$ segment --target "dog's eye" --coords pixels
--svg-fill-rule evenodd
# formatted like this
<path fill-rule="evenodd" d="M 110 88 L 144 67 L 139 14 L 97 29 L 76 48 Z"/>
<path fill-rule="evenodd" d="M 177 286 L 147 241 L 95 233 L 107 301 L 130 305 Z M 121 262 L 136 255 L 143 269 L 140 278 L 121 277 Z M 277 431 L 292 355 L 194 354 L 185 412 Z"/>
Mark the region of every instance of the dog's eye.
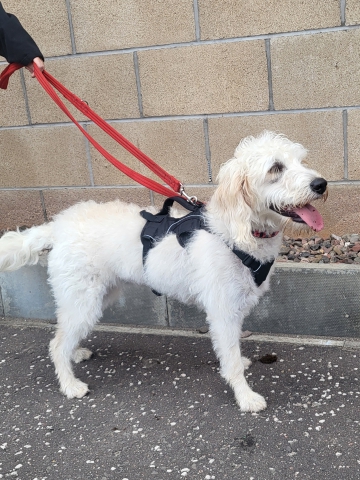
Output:
<path fill-rule="evenodd" d="M 283 164 L 280 162 L 275 162 L 271 168 L 270 167 L 269 173 L 272 174 L 277 174 L 281 173 L 284 169 L 285 168 Z"/>

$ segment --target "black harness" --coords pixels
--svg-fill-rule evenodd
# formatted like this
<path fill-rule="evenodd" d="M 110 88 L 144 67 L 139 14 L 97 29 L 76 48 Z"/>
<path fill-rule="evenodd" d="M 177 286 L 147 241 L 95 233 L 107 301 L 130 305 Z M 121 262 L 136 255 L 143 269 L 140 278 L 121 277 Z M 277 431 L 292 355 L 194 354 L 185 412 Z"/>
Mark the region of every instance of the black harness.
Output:
<path fill-rule="evenodd" d="M 205 222 L 204 213 L 205 205 L 200 202 L 194 205 L 190 203 L 182 197 L 171 197 L 166 199 L 160 212 L 154 215 L 144 210 L 139 213 L 147 221 L 141 233 L 141 241 L 143 245 L 143 264 L 145 265 L 146 258 L 148 253 L 154 246 L 155 242 L 162 238 L 169 233 L 174 233 L 180 245 L 185 248 L 193 233 L 198 230 L 203 229 L 211 233 Z M 243 251 L 236 248 L 232 248 L 233 252 L 251 272 L 257 286 L 260 286 L 265 280 L 275 260 L 263 264 L 252 256 Z M 180 218 L 174 218 L 169 215 L 170 209 L 175 201 L 191 212 L 185 216 Z"/>

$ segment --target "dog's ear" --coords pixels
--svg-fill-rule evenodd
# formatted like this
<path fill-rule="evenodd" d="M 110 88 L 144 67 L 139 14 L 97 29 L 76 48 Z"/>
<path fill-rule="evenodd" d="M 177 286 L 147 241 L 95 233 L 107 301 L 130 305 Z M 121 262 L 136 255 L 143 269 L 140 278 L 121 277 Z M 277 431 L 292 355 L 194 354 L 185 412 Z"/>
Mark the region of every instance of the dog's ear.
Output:
<path fill-rule="evenodd" d="M 234 168 L 234 165 L 229 162 L 221 167 L 218 178 L 219 184 L 211 200 L 211 208 L 215 209 L 217 218 L 223 223 L 230 235 L 232 241 L 236 243 L 243 243 L 250 244 L 254 241 L 251 232 L 251 221 L 253 206 L 253 197 L 250 180 L 244 171 Z"/>
<path fill-rule="evenodd" d="M 250 185 L 248 177 L 244 175 L 242 181 L 241 179 L 240 192 L 242 192 L 243 198 L 245 202 L 249 207 L 252 211 L 253 207 L 253 201 L 251 193 Z"/>

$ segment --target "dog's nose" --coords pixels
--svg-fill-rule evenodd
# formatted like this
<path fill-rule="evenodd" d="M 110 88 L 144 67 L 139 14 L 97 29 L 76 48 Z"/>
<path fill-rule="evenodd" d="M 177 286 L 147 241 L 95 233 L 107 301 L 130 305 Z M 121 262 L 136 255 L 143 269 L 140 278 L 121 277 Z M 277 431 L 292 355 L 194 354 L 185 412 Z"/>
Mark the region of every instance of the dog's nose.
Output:
<path fill-rule="evenodd" d="M 324 178 L 318 177 L 319 178 L 315 178 L 310 184 L 310 187 L 312 191 L 318 194 L 323 194 L 325 191 L 327 186 L 327 182 Z"/>

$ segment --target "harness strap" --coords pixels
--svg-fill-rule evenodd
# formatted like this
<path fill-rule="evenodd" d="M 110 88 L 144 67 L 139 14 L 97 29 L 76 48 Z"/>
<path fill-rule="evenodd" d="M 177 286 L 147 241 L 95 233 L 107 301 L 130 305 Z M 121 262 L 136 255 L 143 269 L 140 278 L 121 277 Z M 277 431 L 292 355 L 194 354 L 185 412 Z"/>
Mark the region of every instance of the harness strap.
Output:
<path fill-rule="evenodd" d="M 143 209 L 139 214 L 147 221 L 141 233 L 141 239 L 143 246 L 143 263 L 145 264 L 146 257 L 150 249 L 153 247 L 156 240 L 169 233 L 175 231 L 179 244 L 184 248 L 187 242 L 194 231 L 205 227 L 203 216 L 201 213 L 204 204 L 199 202 L 195 205 L 190 203 L 182 197 L 171 197 L 166 199 L 161 210 L 157 214 L 153 214 Z M 174 201 L 180 204 L 181 206 L 190 211 L 190 213 L 183 217 L 177 218 L 169 217 L 170 209 L 173 205 Z"/>
<path fill-rule="evenodd" d="M 240 259 L 245 266 L 249 268 L 251 272 L 255 282 L 258 287 L 265 281 L 270 270 L 275 260 L 268 262 L 264 263 L 264 264 L 257 260 L 252 256 L 241 250 L 234 248 L 232 250 L 235 255 Z"/>
<path fill-rule="evenodd" d="M 176 197 L 172 196 L 174 197 L 167 198 L 164 202 L 162 209 L 155 216 L 169 215 L 170 209 L 174 203 L 175 202 L 179 203 L 182 207 L 192 212 L 204 206 L 204 203 L 197 201 L 196 204 L 190 203 L 185 199 L 181 197 Z"/>

